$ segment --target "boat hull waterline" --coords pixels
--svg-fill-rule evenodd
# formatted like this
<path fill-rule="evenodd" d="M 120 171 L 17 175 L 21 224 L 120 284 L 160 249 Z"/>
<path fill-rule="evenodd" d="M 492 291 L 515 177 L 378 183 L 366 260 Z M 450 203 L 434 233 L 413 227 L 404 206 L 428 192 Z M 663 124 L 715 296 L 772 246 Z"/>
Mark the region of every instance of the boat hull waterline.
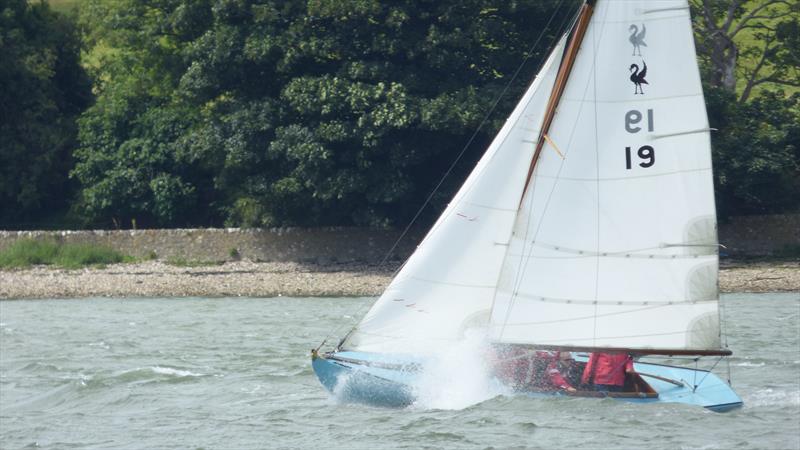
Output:
<path fill-rule="evenodd" d="M 421 361 L 360 352 L 345 351 L 322 355 L 312 354 L 313 370 L 324 387 L 341 401 L 364 404 L 381 407 L 403 407 L 413 404 L 417 399 L 414 387 L 420 375 Z M 699 406 L 718 412 L 724 412 L 741 407 L 743 402 L 730 386 L 713 373 L 704 370 L 642 362 L 635 362 L 634 367 L 637 372 L 648 375 L 647 383 L 656 391 L 657 396 L 632 393 L 622 393 L 547 391 L 533 391 L 517 392 L 533 397 L 572 396 L 577 397 L 608 397 L 632 403 L 678 403 Z M 655 377 L 680 381 L 681 386 Z"/>

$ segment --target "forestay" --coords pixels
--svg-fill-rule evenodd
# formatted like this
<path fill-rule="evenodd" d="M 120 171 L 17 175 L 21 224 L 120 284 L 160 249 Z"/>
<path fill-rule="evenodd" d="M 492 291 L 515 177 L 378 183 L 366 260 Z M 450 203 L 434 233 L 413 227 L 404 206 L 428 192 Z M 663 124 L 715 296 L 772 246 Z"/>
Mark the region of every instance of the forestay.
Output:
<path fill-rule="evenodd" d="M 546 346 L 653 349 L 720 350 L 717 278 L 718 265 L 716 223 L 708 124 L 696 58 L 687 1 L 599 1 L 596 6 L 549 132 L 550 141 L 542 151 L 516 220 L 492 308 L 490 334 L 495 341 Z"/>
<path fill-rule="evenodd" d="M 532 141 L 538 134 L 542 116 L 553 84 L 564 45 L 562 38 L 497 136 L 464 184 L 412 256 L 343 345 L 349 349 L 380 352 L 405 352 L 424 353 L 439 345 L 446 345 L 462 338 L 465 331 L 473 325 L 487 323 L 497 281 L 515 220 L 533 150 Z"/>

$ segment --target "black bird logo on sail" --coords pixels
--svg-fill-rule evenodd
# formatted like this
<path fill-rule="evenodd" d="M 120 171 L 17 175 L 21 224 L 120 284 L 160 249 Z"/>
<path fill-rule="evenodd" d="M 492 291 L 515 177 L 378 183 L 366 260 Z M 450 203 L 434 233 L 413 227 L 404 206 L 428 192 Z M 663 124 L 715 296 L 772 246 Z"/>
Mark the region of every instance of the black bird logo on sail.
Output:
<path fill-rule="evenodd" d="M 634 94 L 644 94 L 642 87 L 645 84 L 650 84 L 646 81 L 645 77 L 647 74 L 647 66 L 643 59 L 642 62 L 643 66 L 640 71 L 638 64 L 632 64 L 629 68 L 630 73 L 631 71 L 630 80 L 635 84 L 635 90 Z"/>

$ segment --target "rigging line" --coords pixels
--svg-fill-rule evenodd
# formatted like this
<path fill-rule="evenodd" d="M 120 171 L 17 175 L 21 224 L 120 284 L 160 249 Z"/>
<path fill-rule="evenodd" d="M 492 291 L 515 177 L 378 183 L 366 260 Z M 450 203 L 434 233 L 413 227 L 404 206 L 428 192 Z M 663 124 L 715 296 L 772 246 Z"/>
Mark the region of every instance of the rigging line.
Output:
<path fill-rule="evenodd" d="M 726 358 L 722 355 L 706 373 L 700 381 L 700 382 L 694 385 L 693 392 L 701 385 L 707 377 L 714 369 L 723 358 Z"/>
<path fill-rule="evenodd" d="M 644 355 L 640 357 L 642 359 L 664 361 L 681 360 L 692 361 L 697 362 L 702 357 L 694 356 L 689 356 L 671 355 L 668 357 L 661 355 Z M 649 362 L 649 364 L 653 364 L 664 365 L 655 362 Z M 702 371 L 705 369 L 697 369 Z"/>
<path fill-rule="evenodd" d="M 522 263 L 525 257 L 526 246 L 528 239 L 529 227 L 526 225 L 525 229 L 525 233 L 522 239 L 523 247 L 520 257 L 520 263 L 516 272 L 512 286 L 512 292 L 503 322 L 505 324 L 508 320 L 514 304 L 514 299 L 519 287 L 521 283 L 521 277 L 524 272 L 524 267 Z M 577 22 L 581 6 L 571 15 L 572 19 L 568 26 L 564 28 L 570 15 L 566 16 L 564 21 L 561 24 L 562 33 L 559 33 L 557 42 L 564 39 L 563 34 L 565 34 L 567 29 L 573 28 Z M 531 187 L 531 193 L 529 201 L 531 202 L 531 208 L 529 208 L 526 224 L 530 222 L 533 213 L 532 202 L 536 186 Z M 495 289 L 490 312 L 490 323 L 496 301 L 497 295 L 497 290 Z M 501 340 L 505 329 L 501 326 L 499 337 Z M 502 268 L 498 277 L 502 276 Z M 512 239 L 513 237 L 513 226 L 512 228 Z M 524 198 L 524 190 L 523 192 L 523 200 Z"/>
<path fill-rule="evenodd" d="M 564 22 L 563 20 L 560 25 L 555 30 L 562 30 L 557 32 L 553 35 L 557 38 L 553 42 L 548 48 L 553 49 L 558 45 L 559 37 L 563 35 L 564 25 L 571 16 L 570 14 L 566 14 Z M 441 226 L 441 220 L 445 213 L 446 214 L 451 215 L 453 211 L 448 212 L 446 208 L 439 221 L 436 222 L 428 234 L 429 235 Z M 462 195 L 458 197 L 456 201 L 451 202 L 450 204 L 454 203 L 459 204 L 467 194 L 471 192 L 475 185 L 469 186 L 467 190 Z M 507 140 L 512 134 L 513 130 L 510 129 L 503 138 L 499 145 L 499 146 L 503 146 Z M 524 115 L 517 118 L 517 119 L 512 126 L 512 128 L 517 127 L 519 121 L 523 119 L 530 118 L 530 115 Z M 537 70 L 537 74 L 541 73 L 545 64 L 546 64 L 549 58 L 547 56 Z M 533 96 L 527 101 L 523 110 L 526 109 L 531 102 L 535 100 Z M 487 163 L 494 159 L 499 150 L 492 155 L 490 159 Z M 486 170 L 486 167 L 482 167 L 480 174 L 484 170 Z M 553 50 L 548 51 L 550 52 L 545 52 L 545 54 L 551 54 Z M 539 79 L 539 77 L 535 77 L 534 80 L 535 81 Z M 512 211 L 516 212 L 519 208 L 516 208 Z M 473 172 L 470 176 L 470 177 L 476 173 Z M 524 101 L 524 94 L 522 98 Z M 520 101 L 517 106 L 519 107 Z M 532 48 L 529 52 L 532 52 Z M 492 142 L 492 146 L 495 144 Z M 528 90 L 531 86 L 529 85 Z M 497 136 L 500 137 L 499 133 Z"/>
<path fill-rule="evenodd" d="M 525 255 L 530 228 L 526 224 L 521 262 L 516 274 L 511 296 L 508 303 L 503 323 L 507 323 L 516 300 L 518 292 L 522 282 L 522 275 L 526 270 L 532 254 L 533 254 L 533 247 L 531 246 L 527 258 Z M 529 224 L 533 216 L 534 195 L 537 183 L 531 181 L 531 195 L 526 196 L 523 191 L 523 203 L 529 196 L 530 205 L 527 224 Z M 545 214 L 549 207 L 556 186 L 555 182 L 546 195 L 546 199 L 542 212 L 538 215 L 543 219 Z M 568 153 L 575 135 L 579 121 L 576 119 L 572 127 L 566 146 L 566 152 Z M 540 219 L 533 234 L 533 240 L 536 240 L 541 229 L 543 221 Z M 560 175 L 567 160 L 562 159 L 558 166 L 557 175 Z M 579 104 L 577 116 L 579 118 L 583 110 L 584 103 Z M 587 82 L 583 92 L 583 98 L 586 98 L 589 86 Z M 540 166 L 536 165 L 531 177 L 538 172 Z M 577 23 L 577 16 L 573 21 L 572 27 Z M 501 328 L 501 338 L 505 328 Z"/>
<path fill-rule="evenodd" d="M 598 118 L 597 87 L 597 33 L 593 28 L 592 33 L 593 44 L 592 49 L 593 53 L 592 68 L 593 95 L 594 127 L 594 142 L 596 162 L 596 189 L 597 195 L 596 206 L 596 249 L 597 255 L 595 259 L 595 281 L 594 298 L 595 302 L 593 314 L 594 315 L 593 326 L 593 344 L 596 345 L 598 312 L 599 304 L 597 303 L 599 290 L 600 266 L 601 257 L 600 256 L 600 204 L 601 200 L 600 189 L 600 168 Z M 606 8 L 606 17 L 608 10 Z"/>
<path fill-rule="evenodd" d="M 547 22 L 528 51 L 525 57 L 513 73 L 511 77 L 495 100 L 479 125 L 427 198 L 411 220 L 380 262 L 378 267 L 382 267 L 422 213 L 443 183 L 463 156 L 478 134 L 488 121 L 497 106 L 533 54 L 536 48 L 548 30 L 554 18 L 560 13 L 565 0 L 559 0 Z M 318 351 L 332 335 L 336 334 L 344 327 L 343 323 L 328 334 L 317 349 Z M 372 304 L 365 304 L 356 311 L 355 315 L 360 316 Z M 357 325 L 354 325 L 337 346 L 341 346 L 347 337 L 351 335 Z M 550 46 L 551 50 L 557 41 L 561 33 L 557 33 L 556 37 Z M 404 262 L 400 267 L 395 270 L 392 276 L 393 279 L 405 264 Z M 537 72 L 541 70 L 547 60 L 546 56 L 539 66 Z"/>
<path fill-rule="evenodd" d="M 726 328 L 725 313 L 725 309 L 724 302 L 719 297 L 719 277 L 717 277 L 717 286 L 718 308 L 718 318 L 720 325 L 720 329 L 721 339 L 724 340 L 724 348 L 729 349 L 728 338 Z M 726 372 L 728 385 L 732 384 L 731 383 L 731 372 L 730 359 L 727 357 L 726 362 L 727 369 Z M 719 272 L 719 259 L 718 254 L 716 260 L 717 268 L 717 272 Z"/>
<path fill-rule="evenodd" d="M 691 7 L 687 6 L 684 6 L 686 7 L 673 7 L 661 8 L 645 10 L 641 13 L 645 14 L 649 14 L 659 12 L 673 11 L 684 10 L 689 11 Z"/>
<path fill-rule="evenodd" d="M 548 193 L 542 210 L 539 215 L 541 217 L 533 234 L 533 242 L 537 239 L 540 231 L 543 224 L 545 215 L 548 210 L 561 172 L 563 171 L 566 161 L 562 159 L 559 164 L 555 182 L 550 189 Z M 570 132 L 569 138 L 566 144 L 566 152 L 568 153 L 578 127 L 578 123 L 582 113 L 585 102 L 582 101 L 579 105 L 575 121 Z M 512 309 L 518 295 L 518 291 L 521 284 L 521 276 L 519 282 L 517 282 L 511 298 L 504 323 L 507 323 Z M 532 244 L 524 263 L 520 269 L 520 272 L 525 272 L 533 254 L 533 247 Z M 584 87 L 582 97 L 584 101 L 587 97 L 589 85 L 588 81 Z M 535 190 L 535 182 L 534 185 L 531 190 Z M 530 214 L 533 214 L 532 205 Z M 596 70 L 593 66 L 592 71 Z M 532 198 L 530 203 L 533 204 Z M 593 29 L 593 37 L 595 32 Z M 538 166 L 536 170 L 538 174 Z"/>
<path fill-rule="evenodd" d="M 517 68 L 501 92 L 495 99 L 489 110 L 477 128 L 438 182 L 394 244 L 380 263 L 382 265 L 386 262 L 391 254 L 413 225 L 430 202 L 434 196 L 460 160 L 489 119 L 499 103 L 517 77 L 524 66 L 530 58 L 535 48 L 541 40 L 564 0 L 559 0 L 559 3 L 551 16 L 534 43 L 529 50 L 523 61 Z"/>

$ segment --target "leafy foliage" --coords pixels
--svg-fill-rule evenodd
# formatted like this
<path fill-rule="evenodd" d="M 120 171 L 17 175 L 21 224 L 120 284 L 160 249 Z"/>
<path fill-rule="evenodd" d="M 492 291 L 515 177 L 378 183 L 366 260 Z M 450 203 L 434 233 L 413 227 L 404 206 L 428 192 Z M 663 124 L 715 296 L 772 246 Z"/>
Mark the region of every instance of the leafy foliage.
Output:
<path fill-rule="evenodd" d="M 800 84 L 800 56 L 797 51 L 800 40 L 800 2 L 783 0 L 691 0 L 697 48 L 705 69 L 705 79 L 712 87 L 722 87 L 732 92 L 738 92 L 741 104 L 747 101 L 756 89 L 767 86 L 783 88 L 796 92 Z"/>
<path fill-rule="evenodd" d="M 57 5 L 64 10 L 79 9 L 78 28 L 40 2 L 0 0 L 0 79 L 4 87 L 0 94 L 0 223 L 19 225 L 71 207 L 74 216 L 84 219 L 84 226 L 121 227 L 339 225 L 392 226 L 408 222 L 468 142 L 464 156 L 438 191 L 422 220 L 431 220 L 451 196 L 493 136 L 542 61 L 545 52 L 579 6 L 579 0 L 398 0 L 390 3 L 373 0 L 62 0 Z M 798 11 L 796 3 L 779 0 L 692 0 L 712 126 L 721 130 L 713 136 L 716 184 L 721 215 L 798 210 L 798 122 L 798 97 L 775 91 L 775 86 L 797 84 Z M 485 117 L 521 62 L 527 61 L 491 116 Z M 85 51 L 82 55 L 76 29 L 80 30 Z M 487 119 L 473 141 L 472 132 Z"/>
<path fill-rule="evenodd" d="M 0 223 L 16 223 L 39 220 L 57 210 L 66 209 L 73 188 L 66 176 L 72 163 L 71 154 L 76 138 L 76 118 L 90 101 L 90 81 L 78 62 L 79 39 L 71 22 L 64 17 L 54 13 L 43 3 L 30 4 L 25 0 L 1 0 L 0 5 L 0 106 L 0 208 Z"/>
<path fill-rule="evenodd" d="M 369 0 L 289 2 L 266 0 L 147 0 L 91 0 L 82 10 L 82 19 L 94 44 L 95 76 L 100 81 L 98 101 L 81 119 L 81 146 L 74 174 L 83 187 L 81 208 L 93 219 L 169 226 L 202 223 L 253 226 L 290 225 L 387 225 L 408 219 L 468 138 L 521 60 L 530 55 L 537 62 L 543 55 L 525 53 L 556 8 L 556 2 L 477 0 L 458 2 L 401 1 L 390 4 Z M 483 131 L 454 180 L 462 178 L 536 68 L 530 64 L 492 124 Z M 553 24 L 562 24 L 572 11 L 562 8 Z M 543 42 L 552 42 L 556 26 Z"/>
<path fill-rule="evenodd" d="M 707 87 L 706 92 L 711 126 L 721 131 L 712 135 L 717 202 L 720 215 L 771 213 L 800 210 L 800 93 L 786 99 L 784 92 L 767 92 L 747 104 L 737 102 L 734 94 L 724 89 Z"/>

